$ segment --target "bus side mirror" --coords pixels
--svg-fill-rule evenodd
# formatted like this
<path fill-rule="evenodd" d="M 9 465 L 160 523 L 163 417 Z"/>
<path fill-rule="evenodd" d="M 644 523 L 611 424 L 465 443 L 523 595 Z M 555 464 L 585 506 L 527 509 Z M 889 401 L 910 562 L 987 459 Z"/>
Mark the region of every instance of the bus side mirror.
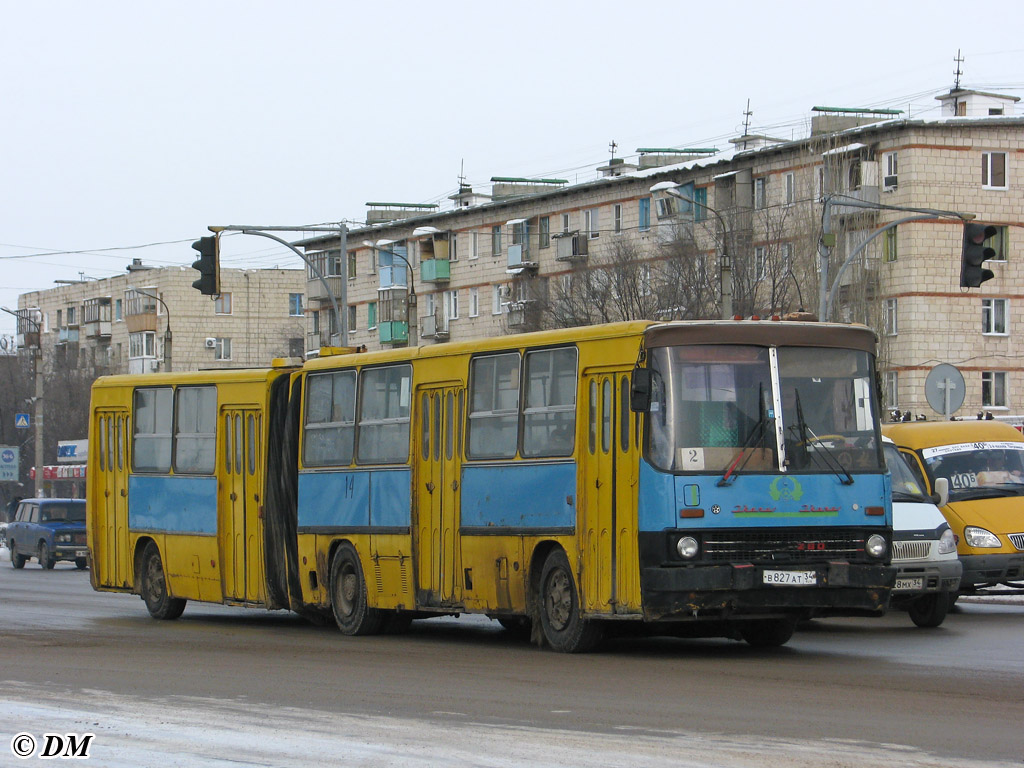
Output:
<path fill-rule="evenodd" d="M 630 400 L 631 410 L 635 412 L 646 412 L 650 409 L 652 388 L 653 374 L 652 369 L 635 367 L 632 374 Z"/>
<path fill-rule="evenodd" d="M 940 477 L 935 479 L 934 487 L 935 493 L 932 495 L 936 498 L 935 502 L 937 506 L 942 507 L 948 503 L 949 499 L 949 479 L 942 477 Z"/>

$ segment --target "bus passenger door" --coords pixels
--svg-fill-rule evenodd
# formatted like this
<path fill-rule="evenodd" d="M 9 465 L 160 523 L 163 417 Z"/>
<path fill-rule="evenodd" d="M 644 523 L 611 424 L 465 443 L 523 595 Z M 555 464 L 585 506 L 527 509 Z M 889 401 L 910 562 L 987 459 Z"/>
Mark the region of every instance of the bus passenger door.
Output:
<path fill-rule="evenodd" d="M 632 503 L 633 485 L 630 456 L 632 414 L 628 410 L 628 372 L 585 374 L 586 428 L 583 442 L 578 451 L 582 483 L 581 502 L 583 506 L 582 524 L 579 534 L 581 565 L 582 604 L 587 611 L 606 613 L 623 612 L 630 597 L 619 594 L 625 574 L 632 573 L 636 560 L 635 514 Z"/>
<path fill-rule="evenodd" d="M 223 465 L 222 526 L 220 534 L 221 558 L 225 599 L 253 602 L 264 601 L 262 532 L 259 518 L 261 477 L 264 457 L 261 438 L 262 417 L 260 411 L 254 408 L 223 409 L 221 421 L 224 433 L 222 460 Z"/>
<path fill-rule="evenodd" d="M 430 387 L 421 389 L 418 396 L 419 434 L 417 462 L 419 466 L 416 482 L 416 519 L 413 525 L 417 560 L 417 604 L 433 606 L 452 605 L 461 601 L 461 583 L 457 577 L 459 565 L 459 518 L 457 505 L 460 476 L 461 428 L 464 405 L 464 390 L 453 387 Z"/>
<path fill-rule="evenodd" d="M 92 537 L 97 550 L 93 552 L 94 566 L 98 571 L 98 583 L 111 586 L 125 587 L 131 584 L 129 561 L 131 557 L 128 539 L 128 471 L 126 450 L 129 420 L 127 409 L 103 409 L 95 411 L 95 434 L 99 436 L 100 444 L 99 448 L 102 484 L 102 493 L 96 496 L 99 504 L 96 520 L 97 529 Z"/>

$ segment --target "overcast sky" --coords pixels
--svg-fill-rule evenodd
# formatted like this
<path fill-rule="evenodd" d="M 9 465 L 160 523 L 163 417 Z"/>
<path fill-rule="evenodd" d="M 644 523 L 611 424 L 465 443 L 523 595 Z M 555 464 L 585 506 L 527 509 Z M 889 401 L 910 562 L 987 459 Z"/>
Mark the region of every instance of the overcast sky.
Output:
<path fill-rule="evenodd" d="M 445 209 L 461 174 L 484 193 L 491 176 L 554 176 L 580 182 L 592 179 L 615 140 L 620 158 L 646 146 L 727 146 L 742 128 L 749 98 L 751 129 L 784 138 L 806 135 L 812 105 L 894 107 L 922 117 L 938 114 L 934 96 L 952 86 L 957 50 L 962 51 L 963 86 L 1024 96 L 1024 4 L 1016 0 L 997 2 L 726 3 L 474 2 L 193 2 L 0 0 L 0 140 L 0 306 L 17 307 L 17 294 L 52 287 L 56 279 L 100 278 L 122 273 L 133 257 L 155 265 L 192 263 L 190 243 L 212 224 L 287 225 L 365 219 L 366 201 L 439 202 Z M 224 244 L 226 267 L 302 266 L 290 252 L 262 238 L 236 235 Z M 0 334 L 13 332 L 13 318 L 0 312 Z"/>

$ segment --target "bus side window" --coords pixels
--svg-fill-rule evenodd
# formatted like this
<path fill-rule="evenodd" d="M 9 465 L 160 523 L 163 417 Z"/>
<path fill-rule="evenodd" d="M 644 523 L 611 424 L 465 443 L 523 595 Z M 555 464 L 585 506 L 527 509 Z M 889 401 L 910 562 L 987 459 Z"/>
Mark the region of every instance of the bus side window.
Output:
<path fill-rule="evenodd" d="M 360 378 L 361 391 L 356 454 L 359 463 L 403 463 L 409 460 L 412 370 L 408 363 L 361 370 Z"/>
<path fill-rule="evenodd" d="M 311 375 L 306 379 L 306 415 L 303 441 L 303 461 L 306 466 L 346 466 L 350 464 L 354 455 L 355 437 L 356 371 L 351 370 Z"/>
<path fill-rule="evenodd" d="M 134 469 L 138 471 L 161 472 L 169 472 L 171 463 L 173 391 L 170 387 L 136 388 L 134 399 L 135 421 L 135 429 L 132 448 Z"/>
<path fill-rule="evenodd" d="M 476 357 L 471 361 L 468 430 L 468 457 L 476 459 L 499 458 L 513 458 L 516 453 L 518 434 L 519 392 L 519 375 L 520 357 L 517 352 Z"/>
<path fill-rule="evenodd" d="M 575 431 L 577 350 L 573 347 L 528 352 L 526 356 L 526 381 L 523 414 L 523 443 L 522 454 L 526 457 L 567 456 L 572 454 Z"/>
<path fill-rule="evenodd" d="M 630 441 L 630 417 L 631 413 L 629 399 L 630 386 L 628 377 L 623 376 L 620 381 L 620 448 L 623 453 L 628 452 Z"/>

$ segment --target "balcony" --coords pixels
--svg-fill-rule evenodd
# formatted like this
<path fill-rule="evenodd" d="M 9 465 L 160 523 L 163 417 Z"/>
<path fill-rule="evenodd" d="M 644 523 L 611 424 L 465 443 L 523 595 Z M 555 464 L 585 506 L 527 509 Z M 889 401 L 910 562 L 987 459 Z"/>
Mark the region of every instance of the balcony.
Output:
<path fill-rule="evenodd" d="M 87 321 L 85 324 L 85 333 L 87 338 L 110 338 L 111 334 L 111 323 L 109 320 L 101 321 Z"/>
<path fill-rule="evenodd" d="M 408 343 L 409 337 L 409 329 L 407 321 L 389 321 L 385 322 L 378 322 L 378 329 L 379 339 L 381 344 L 403 344 Z"/>
<path fill-rule="evenodd" d="M 393 288 L 404 288 L 408 286 L 407 270 L 404 264 L 398 264 L 391 266 L 385 266 L 383 265 L 379 267 L 379 290 L 385 290 Z"/>
<path fill-rule="evenodd" d="M 309 300 L 317 302 L 321 304 L 325 303 L 329 303 L 330 297 L 322 282 L 314 276 L 313 278 L 307 281 L 306 292 Z M 339 275 L 325 275 L 325 281 L 333 294 L 336 298 L 341 295 L 343 277 Z"/>
<path fill-rule="evenodd" d="M 58 334 L 58 343 L 77 343 L 79 340 L 79 328 L 77 327 L 68 327 L 60 328 Z"/>
<path fill-rule="evenodd" d="M 420 277 L 422 282 L 427 283 L 447 283 L 450 279 L 450 261 L 447 259 L 435 259 L 425 259 L 420 262 Z"/>
<path fill-rule="evenodd" d="M 588 252 L 588 238 L 578 231 L 553 235 L 556 248 L 556 260 L 563 262 L 577 262 L 586 260 Z"/>
<path fill-rule="evenodd" d="M 522 330 L 534 329 L 539 319 L 540 310 L 539 303 L 533 300 L 521 300 L 512 302 L 508 304 L 508 327 Z"/>
<path fill-rule="evenodd" d="M 515 244 L 509 246 L 507 252 L 507 272 L 515 274 L 521 273 L 525 270 L 536 270 L 539 265 L 535 262 L 531 261 L 531 255 L 528 249 L 523 243 Z"/>
<path fill-rule="evenodd" d="M 435 310 L 433 314 L 427 315 L 420 318 L 420 334 L 421 338 L 430 338 L 440 341 L 447 340 L 450 336 L 448 326 L 447 319 L 442 316 L 440 312 Z"/>

